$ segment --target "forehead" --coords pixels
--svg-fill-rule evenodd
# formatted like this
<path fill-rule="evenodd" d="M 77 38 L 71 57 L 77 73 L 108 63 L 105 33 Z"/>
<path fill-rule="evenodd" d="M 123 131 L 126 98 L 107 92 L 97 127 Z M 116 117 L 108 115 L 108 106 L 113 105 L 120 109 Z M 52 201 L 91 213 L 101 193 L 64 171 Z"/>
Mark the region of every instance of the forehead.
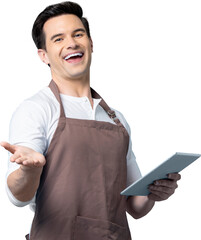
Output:
<path fill-rule="evenodd" d="M 46 21 L 43 27 L 44 32 L 47 37 L 59 32 L 70 32 L 76 29 L 77 28 L 82 28 L 84 27 L 81 21 L 76 15 L 70 14 L 66 14 L 58 16 L 49 19 Z"/>

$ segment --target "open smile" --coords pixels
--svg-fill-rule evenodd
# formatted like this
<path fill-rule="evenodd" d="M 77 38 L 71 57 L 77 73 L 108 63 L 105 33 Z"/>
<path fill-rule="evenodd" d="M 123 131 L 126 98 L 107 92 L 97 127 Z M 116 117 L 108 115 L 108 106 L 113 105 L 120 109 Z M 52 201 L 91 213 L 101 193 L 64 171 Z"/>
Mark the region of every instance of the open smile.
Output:
<path fill-rule="evenodd" d="M 78 63 L 82 61 L 84 54 L 83 52 L 73 52 L 75 53 L 70 53 L 64 57 L 64 60 L 69 63 Z"/>

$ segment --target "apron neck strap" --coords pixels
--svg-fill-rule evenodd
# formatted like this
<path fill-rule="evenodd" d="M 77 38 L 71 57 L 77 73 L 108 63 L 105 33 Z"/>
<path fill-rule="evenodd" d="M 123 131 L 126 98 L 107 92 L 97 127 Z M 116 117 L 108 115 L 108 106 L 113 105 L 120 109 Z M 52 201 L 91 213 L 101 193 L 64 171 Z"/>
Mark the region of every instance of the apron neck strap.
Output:
<path fill-rule="evenodd" d="M 121 124 L 119 120 L 116 116 L 114 111 L 110 109 L 106 102 L 104 100 L 94 89 L 90 87 L 91 93 L 93 98 L 100 99 L 101 97 L 100 105 L 107 113 L 112 120 L 118 125 L 122 125 Z M 51 80 L 48 87 L 50 87 L 50 88 L 58 101 L 60 105 L 60 117 L 65 117 L 65 115 L 63 105 L 61 99 L 59 90 L 57 84 L 52 80 Z"/>
<path fill-rule="evenodd" d="M 104 100 L 94 89 L 90 87 L 92 96 L 94 98 L 101 98 L 100 104 L 102 108 L 106 111 L 109 117 L 118 125 L 122 125 L 119 120 L 116 116 L 115 112 L 112 110 L 110 108 Z"/>
<path fill-rule="evenodd" d="M 60 105 L 60 117 L 65 117 L 64 109 L 63 106 L 60 95 L 59 90 L 56 84 L 53 80 L 51 80 L 48 87 L 50 87 L 50 88 L 58 101 Z"/>

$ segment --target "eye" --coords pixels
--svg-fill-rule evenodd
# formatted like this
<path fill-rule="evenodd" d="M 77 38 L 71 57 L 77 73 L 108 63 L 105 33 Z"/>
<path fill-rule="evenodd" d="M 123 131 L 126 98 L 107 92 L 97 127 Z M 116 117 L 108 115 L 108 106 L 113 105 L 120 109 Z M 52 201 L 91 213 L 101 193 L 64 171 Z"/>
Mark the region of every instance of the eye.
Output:
<path fill-rule="evenodd" d="M 57 40 L 56 38 L 54 42 L 60 42 L 64 39 L 62 38 L 57 38 Z"/>
<path fill-rule="evenodd" d="M 82 33 L 78 33 L 78 34 L 73 35 L 76 37 L 82 37 L 84 35 Z"/>

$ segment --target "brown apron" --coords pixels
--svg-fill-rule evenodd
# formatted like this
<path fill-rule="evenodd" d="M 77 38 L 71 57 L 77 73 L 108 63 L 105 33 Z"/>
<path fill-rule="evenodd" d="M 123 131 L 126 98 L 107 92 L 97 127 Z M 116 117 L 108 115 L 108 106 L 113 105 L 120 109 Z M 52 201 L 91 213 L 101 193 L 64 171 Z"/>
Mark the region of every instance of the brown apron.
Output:
<path fill-rule="evenodd" d="M 114 120 L 116 124 L 102 121 L 67 118 L 66 119 L 58 88 L 56 84 L 52 79 L 49 86 L 60 104 L 60 116 L 59 121 L 46 155 L 46 164 L 44 167 L 36 197 L 36 209 L 29 240 L 131 240 L 131 237 L 126 215 L 126 197 L 119 194 L 126 187 L 127 171 L 126 155 L 128 150 L 129 136 L 126 130 L 119 120 L 115 117 L 115 112 L 110 109 L 103 99 L 101 100 L 100 104 L 109 116 Z M 101 98 L 101 96 L 95 90 L 91 89 L 92 98 Z"/>

